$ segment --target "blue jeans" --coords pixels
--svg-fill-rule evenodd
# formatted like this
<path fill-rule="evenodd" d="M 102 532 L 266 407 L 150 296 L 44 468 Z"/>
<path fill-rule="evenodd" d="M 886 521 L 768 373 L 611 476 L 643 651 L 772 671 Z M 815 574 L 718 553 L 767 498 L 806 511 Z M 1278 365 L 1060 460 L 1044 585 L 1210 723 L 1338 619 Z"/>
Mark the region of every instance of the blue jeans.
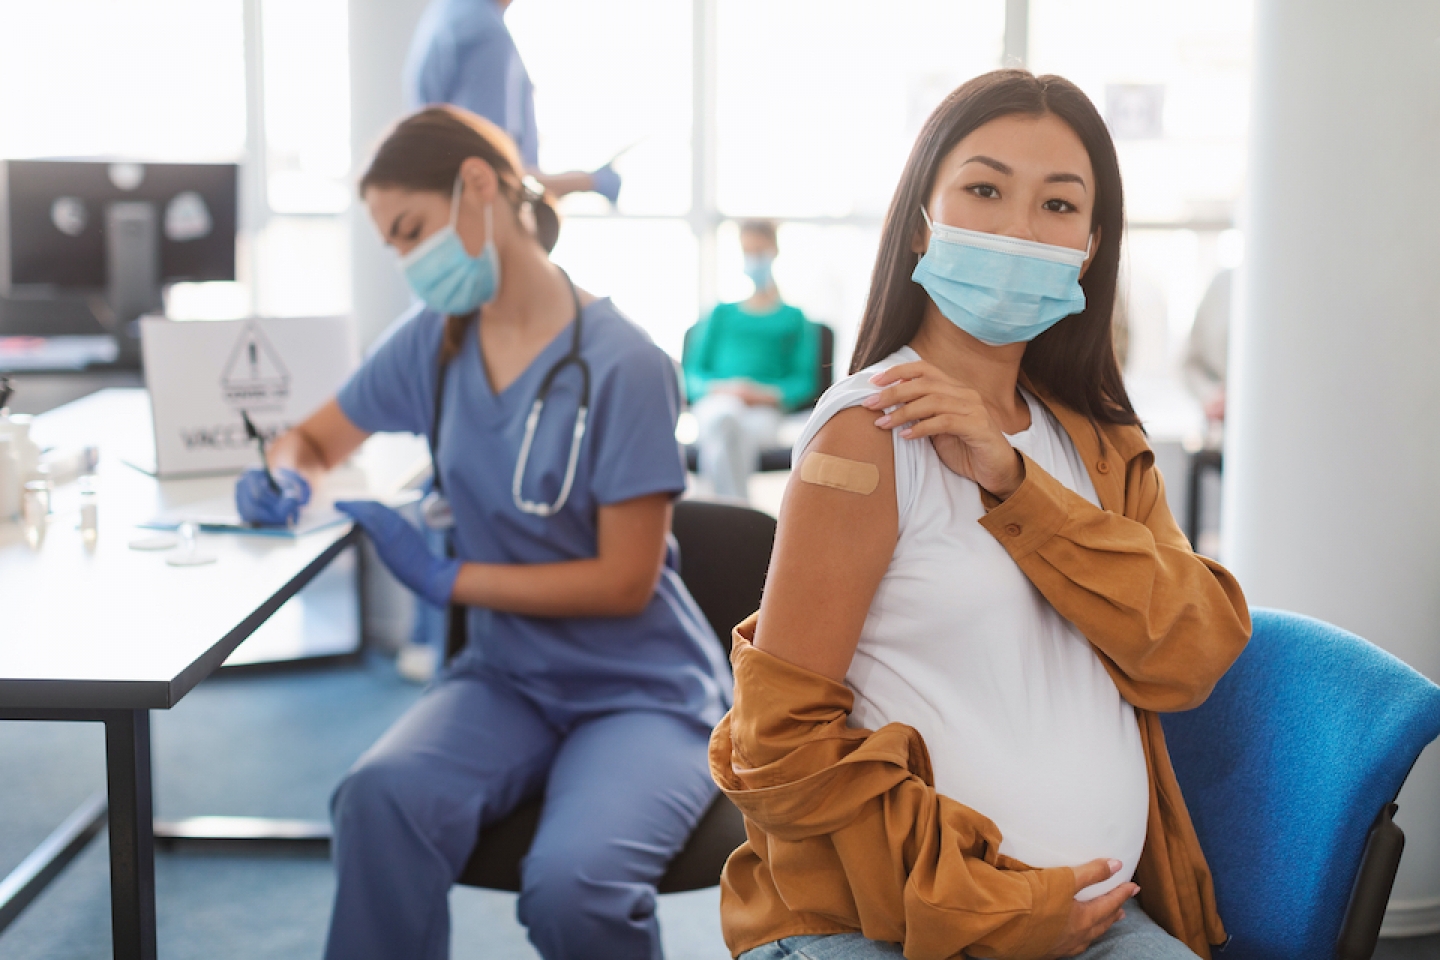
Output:
<path fill-rule="evenodd" d="M 1160 928 L 1132 900 L 1125 905 L 1126 917 L 1115 924 L 1085 952 L 1079 955 L 1079 960 L 1194 960 L 1195 954 Z M 898 943 L 868 940 L 858 932 L 832 935 L 787 937 L 742 953 L 737 960 L 898 960 L 904 956 Z"/>

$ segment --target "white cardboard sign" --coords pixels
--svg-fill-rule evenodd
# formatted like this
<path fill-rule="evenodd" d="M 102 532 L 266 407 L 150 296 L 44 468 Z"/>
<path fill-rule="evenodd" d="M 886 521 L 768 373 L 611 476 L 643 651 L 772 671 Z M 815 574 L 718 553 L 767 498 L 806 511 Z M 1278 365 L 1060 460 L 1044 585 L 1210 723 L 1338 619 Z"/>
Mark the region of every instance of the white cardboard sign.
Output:
<path fill-rule="evenodd" d="M 268 441 L 301 421 L 334 395 L 358 363 L 353 321 L 348 317 L 256 318 L 230 321 L 174 321 L 148 317 L 141 321 L 144 367 L 152 404 L 157 476 L 233 472 L 260 464 L 257 445 L 247 437 L 241 414 L 243 410 Z"/>

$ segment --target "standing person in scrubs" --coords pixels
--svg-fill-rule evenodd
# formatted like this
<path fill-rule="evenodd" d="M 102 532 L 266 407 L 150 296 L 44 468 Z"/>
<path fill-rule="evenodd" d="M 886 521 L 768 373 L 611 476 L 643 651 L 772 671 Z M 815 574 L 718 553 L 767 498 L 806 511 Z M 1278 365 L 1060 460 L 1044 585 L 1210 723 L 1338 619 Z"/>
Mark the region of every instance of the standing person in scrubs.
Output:
<path fill-rule="evenodd" d="M 419 22 L 406 65 L 406 95 L 412 109 L 439 103 L 454 104 L 490 120 L 509 134 L 523 158 L 525 172 L 534 176 L 556 197 L 575 192 L 593 191 L 616 203 L 622 180 L 609 163 L 592 172 L 574 171 L 557 174 L 540 173 L 533 86 L 503 17 L 513 0 L 432 0 Z"/>
<path fill-rule="evenodd" d="M 699 426 L 699 470 L 717 495 L 746 499 L 749 477 L 758 467 L 762 449 L 776 441 L 783 415 L 814 401 L 817 390 L 817 357 L 820 347 L 818 328 L 800 309 L 784 302 L 772 273 L 778 251 L 778 231 L 773 220 L 748 220 L 741 224 L 740 235 L 745 271 L 755 289 L 744 302 L 718 304 L 693 332 L 683 362 L 687 392 Z"/>
<path fill-rule="evenodd" d="M 706 767 L 708 731 L 730 702 L 720 646 L 678 576 L 676 552 L 667 543 L 672 501 L 686 485 L 674 431 L 681 398 L 670 358 L 609 302 L 576 288 L 547 255 L 559 232 L 550 198 L 523 186 L 519 153 L 497 126 L 454 107 L 430 107 L 403 120 L 381 145 L 359 187 L 373 219 L 423 302 L 324 407 L 274 444 L 270 457 L 280 490 L 255 470 L 240 479 L 236 503 L 247 520 L 276 523 L 296 516 L 316 484 L 375 431 L 411 432 L 429 438 L 443 495 L 425 510 L 433 525 L 449 527 L 453 558 L 432 553 L 420 532 L 378 502 L 343 502 L 397 578 L 436 606 L 464 605 L 469 642 L 414 705 L 352 768 L 332 800 L 338 885 L 326 956 L 335 960 L 444 958 L 450 949 L 447 895 L 485 825 L 499 821 L 525 799 L 544 793 L 538 834 L 523 864 L 518 916 L 542 958 L 661 957 L 655 885 L 714 796 Z"/>

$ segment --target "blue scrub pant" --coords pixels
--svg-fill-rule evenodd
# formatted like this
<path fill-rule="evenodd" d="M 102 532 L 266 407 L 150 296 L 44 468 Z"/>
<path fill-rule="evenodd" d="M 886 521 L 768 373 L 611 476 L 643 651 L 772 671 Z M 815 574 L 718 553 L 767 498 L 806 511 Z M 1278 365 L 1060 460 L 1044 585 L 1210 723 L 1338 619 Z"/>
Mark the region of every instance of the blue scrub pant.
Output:
<path fill-rule="evenodd" d="M 429 960 L 449 955 L 450 927 L 447 893 L 474 848 L 480 826 L 498 821 L 525 799 L 544 790 L 545 802 L 535 841 L 523 862 L 518 917 L 542 958 L 661 958 L 655 885 L 715 795 L 707 764 L 708 729 L 696 721 L 664 712 L 632 711 L 558 718 L 549 715 L 503 680 L 478 670 L 452 670 L 434 683 L 421 698 L 354 766 L 332 797 L 337 890 L 326 953 L 329 960 Z"/>

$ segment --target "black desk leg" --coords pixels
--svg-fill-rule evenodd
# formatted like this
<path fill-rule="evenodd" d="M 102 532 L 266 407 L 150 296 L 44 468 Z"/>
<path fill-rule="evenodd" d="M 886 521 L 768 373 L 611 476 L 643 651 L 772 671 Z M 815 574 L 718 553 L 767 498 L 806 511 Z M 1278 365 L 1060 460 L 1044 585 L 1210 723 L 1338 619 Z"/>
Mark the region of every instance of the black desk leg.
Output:
<path fill-rule="evenodd" d="M 109 810 L 113 956 L 118 960 L 156 960 L 156 919 L 150 719 L 148 710 L 106 711 L 105 716 Z"/>

